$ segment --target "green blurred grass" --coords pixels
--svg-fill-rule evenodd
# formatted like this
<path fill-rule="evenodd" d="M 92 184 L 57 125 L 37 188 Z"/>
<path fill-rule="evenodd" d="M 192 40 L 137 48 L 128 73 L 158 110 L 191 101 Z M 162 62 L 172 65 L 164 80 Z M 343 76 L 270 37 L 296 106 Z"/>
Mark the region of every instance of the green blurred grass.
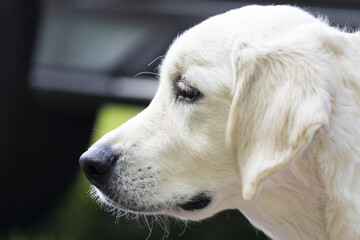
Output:
<path fill-rule="evenodd" d="M 0 239 L 19 240 L 93 240 L 91 239 L 119 240 L 123 239 L 128 240 L 146 239 L 149 235 L 149 229 L 145 226 L 144 222 L 129 221 L 125 218 L 121 218 L 119 223 L 115 223 L 115 219 L 111 214 L 101 210 L 97 204 L 88 196 L 88 192 L 90 185 L 79 169 L 79 173 L 73 184 L 58 206 L 40 223 L 30 229 L 18 229 L 12 228 L 7 236 L 0 236 Z M 265 239 L 261 233 L 256 233 L 244 217 L 237 211 L 227 211 L 229 212 L 219 214 L 215 219 L 206 220 L 199 223 L 190 223 L 185 232 L 183 223 L 170 219 L 169 224 L 170 234 L 168 239 L 204 239 L 208 240 L 217 239 Z M 144 108 L 133 106 L 109 104 L 100 109 L 97 118 L 90 143 L 91 144 L 101 137 L 105 133 L 115 128 L 140 112 Z M 153 231 L 148 239 L 162 239 L 164 235 L 164 231 L 158 224 L 154 224 Z"/>
<path fill-rule="evenodd" d="M 90 145 L 96 141 L 106 133 L 124 123 L 131 118 L 135 116 L 143 110 L 143 108 L 138 106 L 123 105 L 113 104 L 107 104 L 98 111 L 97 119 L 95 123 Z"/>

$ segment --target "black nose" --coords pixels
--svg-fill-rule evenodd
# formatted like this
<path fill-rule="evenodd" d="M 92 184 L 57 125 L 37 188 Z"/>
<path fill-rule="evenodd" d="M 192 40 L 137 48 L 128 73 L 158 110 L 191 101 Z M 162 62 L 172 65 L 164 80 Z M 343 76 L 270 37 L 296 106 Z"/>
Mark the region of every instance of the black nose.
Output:
<path fill-rule="evenodd" d="M 108 178 L 110 168 L 115 161 L 116 157 L 111 151 L 111 150 L 105 147 L 96 148 L 90 149 L 81 155 L 79 162 L 84 173 L 86 177 L 87 177 L 91 184 L 95 185 L 99 189 L 106 187 L 106 183 Z"/>

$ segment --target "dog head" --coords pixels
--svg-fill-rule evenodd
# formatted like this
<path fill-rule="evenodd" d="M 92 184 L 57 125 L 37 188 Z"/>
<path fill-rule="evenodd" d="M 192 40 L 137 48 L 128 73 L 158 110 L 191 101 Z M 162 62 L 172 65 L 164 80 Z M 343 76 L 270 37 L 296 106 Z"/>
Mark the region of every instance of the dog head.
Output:
<path fill-rule="evenodd" d="M 329 54 L 322 37 L 325 24 L 299 9 L 285 6 L 250 6 L 213 17 L 190 29 L 173 42 L 162 64 L 159 89 L 150 105 L 142 112 L 121 126 L 105 135 L 82 155 L 80 162 L 85 174 L 96 188 L 99 196 L 105 203 L 118 209 L 146 214 L 164 214 L 195 220 L 208 217 L 224 209 L 238 208 L 239 202 L 254 199 L 265 179 L 287 165 L 305 150 L 318 130 L 328 125 L 328 116 L 331 109 L 328 82 L 337 77 L 334 69 L 328 70 Z"/>

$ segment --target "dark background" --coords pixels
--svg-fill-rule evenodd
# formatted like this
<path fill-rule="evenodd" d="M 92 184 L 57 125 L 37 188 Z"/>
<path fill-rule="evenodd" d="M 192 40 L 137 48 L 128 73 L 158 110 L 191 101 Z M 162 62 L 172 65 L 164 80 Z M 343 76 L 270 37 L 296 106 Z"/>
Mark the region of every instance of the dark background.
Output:
<path fill-rule="evenodd" d="M 139 225 L 146 225 L 143 219 L 127 221 L 122 217 L 116 225 L 115 218 L 101 210 L 87 195 L 88 184 L 79 170 L 78 158 L 90 143 L 91 135 L 94 142 L 94 123 L 103 111 L 111 111 L 106 117 L 120 119 L 116 124 L 120 124 L 148 104 L 157 87 L 157 80 L 151 73 L 156 71 L 159 60 L 149 65 L 157 57 L 164 55 L 173 38 L 186 29 L 212 15 L 249 4 L 290 4 L 303 7 L 315 14 L 326 14 L 333 26 L 346 27 L 350 30 L 360 27 L 360 0 L 348 0 L 251 1 L 247 2 L 210 0 L 201 1 L 169 0 L 165 1 L 95 0 L 0 0 L 0 161 L 1 165 L 0 184 L 0 238 L 7 239 L 146 239 L 150 233 L 146 226 L 139 229 Z M 200 223 L 189 223 L 186 232 L 182 222 L 167 219 L 171 239 L 266 239 L 262 233 L 256 231 L 238 211 L 227 211 Z M 161 227 L 162 223 L 155 223 L 149 239 L 161 239 L 166 232 Z M 109 102 L 131 105 L 104 107 Z M 139 72 L 150 72 L 135 77 Z"/>

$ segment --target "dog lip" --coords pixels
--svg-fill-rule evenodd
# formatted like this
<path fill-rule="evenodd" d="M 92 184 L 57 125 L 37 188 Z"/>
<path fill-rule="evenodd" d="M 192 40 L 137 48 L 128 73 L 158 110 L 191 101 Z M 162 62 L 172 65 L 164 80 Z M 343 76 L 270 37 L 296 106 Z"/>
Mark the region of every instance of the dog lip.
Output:
<path fill-rule="evenodd" d="M 208 206 L 212 199 L 209 195 L 208 193 L 199 193 L 201 194 L 197 195 L 186 202 L 178 205 L 181 208 L 188 211 L 199 210 L 204 208 Z"/>

